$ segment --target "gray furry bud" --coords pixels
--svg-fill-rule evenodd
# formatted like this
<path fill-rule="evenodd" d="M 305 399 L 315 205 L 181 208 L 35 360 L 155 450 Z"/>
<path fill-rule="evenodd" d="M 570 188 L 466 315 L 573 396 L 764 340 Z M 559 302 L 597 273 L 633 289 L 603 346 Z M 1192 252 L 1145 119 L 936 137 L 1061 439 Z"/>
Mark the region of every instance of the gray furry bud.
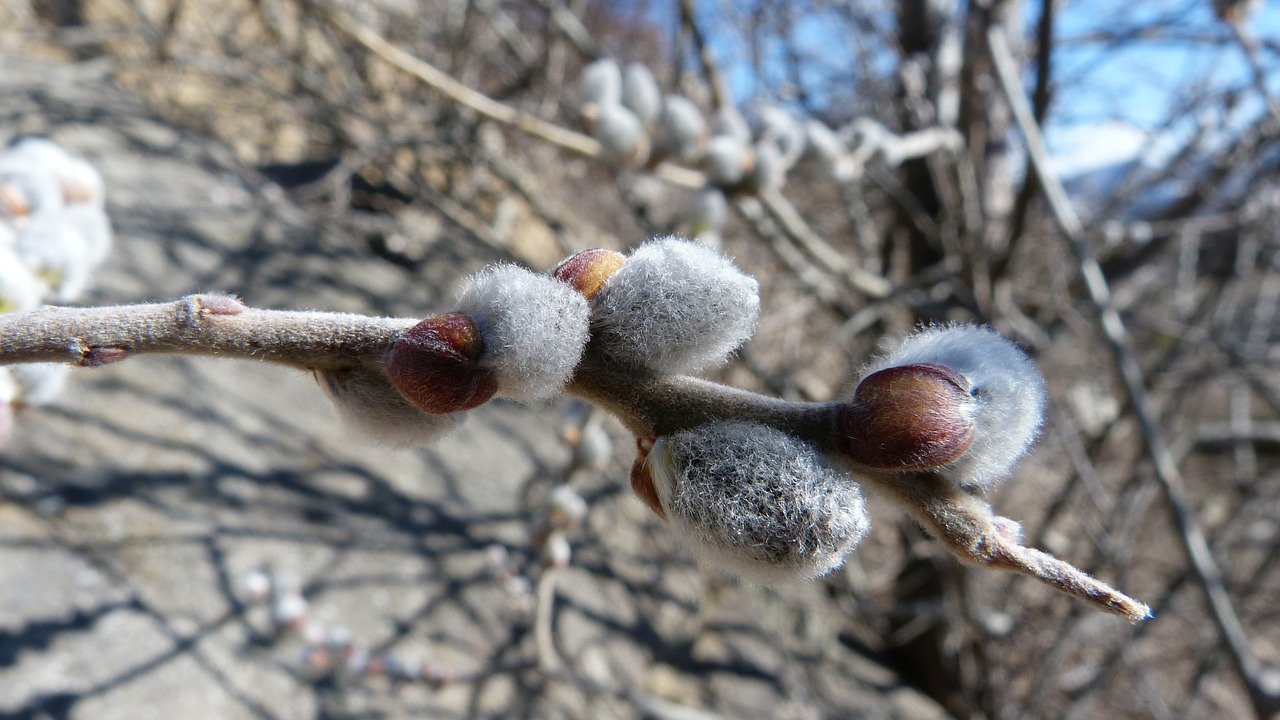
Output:
<path fill-rule="evenodd" d="M 566 283 L 513 265 L 497 265 L 486 269 L 468 279 L 459 295 L 456 310 L 472 317 L 484 340 L 479 364 L 492 370 L 498 381 L 497 395 L 525 402 L 545 400 L 558 393 L 569 379 L 581 358 L 589 333 L 589 308 L 582 295 Z"/>
<path fill-rule="evenodd" d="M 775 583 L 816 578 L 837 568 L 870 527 L 860 489 L 850 476 L 834 469 L 814 447 L 778 430 L 747 422 L 716 422 L 658 439 L 647 458 L 647 469 L 669 524 L 708 565 L 764 582 Z"/>
<path fill-rule="evenodd" d="M 592 345 L 619 364 L 674 373 L 696 372 L 721 362 L 754 333 L 759 313 L 758 283 L 718 252 L 685 239 L 670 237 L 648 242 L 636 249 L 592 300 Z"/>

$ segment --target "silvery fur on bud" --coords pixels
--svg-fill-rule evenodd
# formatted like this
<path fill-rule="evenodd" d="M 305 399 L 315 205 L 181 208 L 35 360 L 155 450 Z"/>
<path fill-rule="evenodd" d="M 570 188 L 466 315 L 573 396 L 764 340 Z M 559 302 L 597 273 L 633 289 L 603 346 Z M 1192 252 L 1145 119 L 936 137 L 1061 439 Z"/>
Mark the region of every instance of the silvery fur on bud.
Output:
<path fill-rule="evenodd" d="M 867 368 L 866 375 L 890 367 L 924 363 L 940 364 L 959 372 L 970 381 L 976 406 L 973 419 L 974 439 L 968 451 L 951 466 L 940 471 L 962 485 L 987 489 L 1008 475 L 1016 461 L 1025 454 L 1037 434 L 1043 418 L 1045 402 L 1045 382 L 1043 376 L 1026 354 L 1012 342 L 989 328 L 971 325 L 945 325 L 925 328 L 905 339 L 900 346 Z"/>
<path fill-rule="evenodd" d="M 668 237 L 643 244 L 632 253 L 625 263 L 607 282 L 591 302 L 593 345 L 619 364 L 674 373 L 695 373 L 721 362 L 751 336 L 756 327 L 759 311 L 758 283 L 717 251 L 682 238 Z"/>
<path fill-rule="evenodd" d="M 685 163 L 692 163 L 699 159 L 705 150 L 706 134 L 706 123 L 698 107 L 690 100 L 682 96 L 671 94 L 664 99 L 659 126 L 659 145 L 662 153 Z"/>
<path fill-rule="evenodd" d="M 459 294 L 456 309 L 472 317 L 482 336 L 484 345 L 479 361 L 481 366 L 490 368 L 497 376 L 499 396 L 526 402 L 545 400 L 559 392 L 568 381 L 580 360 L 588 337 L 590 311 L 584 298 L 567 284 L 514 265 L 496 265 L 485 269 L 468 279 Z"/>
<path fill-rule="evenodd" d="M 385 374 L 370 369 L 356 368 L 342 371 L 320 371 L 316 373 L 317 380 L 332 401 L 339 415 L 346 425 L 368 439 L 393 448 L 403 448 L 428 445 L 460 426 L 466 413 L 432 414 L 418 409 L 398 391 Z"/>
<path fill-rule="evenodd" d="M 815 448 L 777 429 L 745 422 L 716 422 L 658 439 L 647 460 L 655 489 L 670 524 L 707 565 L 763 582 L 776 583 L 816 578 L 836 569 L 870 528 L 860 488 L 850 476 L 833 468 Z"/>
<path fill-rule="evenodd" d="M 651 71 L 644 64 L 632 62 L 626 68 L 622 83 L 622 104 L 633 112 L 646 127 L 650 126 L 658 119 L 663 107 L 661 90 Z"/>

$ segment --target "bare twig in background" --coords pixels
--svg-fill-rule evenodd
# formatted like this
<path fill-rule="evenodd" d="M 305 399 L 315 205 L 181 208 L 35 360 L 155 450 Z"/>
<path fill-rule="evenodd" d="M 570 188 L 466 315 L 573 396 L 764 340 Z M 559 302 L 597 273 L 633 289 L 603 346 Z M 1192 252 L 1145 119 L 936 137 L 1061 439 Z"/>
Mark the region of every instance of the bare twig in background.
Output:
<path fill-rule="evenodd" d="M 1008 48 L 1002 29 L 992 28 L 988 37 L 1000 82 L 1014 113 L 1015 120 L 1026 142 L 1027 151 L 1056 222 L 1071 246 L 1091 300 L 1100 318 L 1101 327 L 1109 343 L 1127 395 L 1140 427 L 1156 478 L 1163 493 L 1191 568 L 1207 600 L 1210 613 L 1241 679 L 1248 691 L 1258 718 L 1266 718 L 1280 709 L 1280 676 L 1264 667 L 1255 655 L 1225 585 L 1222 575 L 1188 500 L 1181 474 L 1165 441 L 1147 392 L 1141 368 L 1133 354 L 1126 327 L 1112 304 L 1107 281 L 1091 249 L 1064 189 L 1050 167 L 1048 155 L 1018 79 L 1015 62 Z"/>

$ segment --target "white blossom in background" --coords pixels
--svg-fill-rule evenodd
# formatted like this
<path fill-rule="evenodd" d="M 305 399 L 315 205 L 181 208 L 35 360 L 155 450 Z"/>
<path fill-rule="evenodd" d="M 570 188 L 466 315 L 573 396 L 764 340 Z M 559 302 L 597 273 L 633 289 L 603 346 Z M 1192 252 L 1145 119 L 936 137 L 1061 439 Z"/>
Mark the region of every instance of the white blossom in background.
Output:
<path fill-rule="evenodd" d="M 634 113 L 644 127 L 649 128 L 658 120 L 663 108 L 662 91 L 652 73 L 644 64 L 632 62 L 626 68 L 623 76 L 621 101 L 623 105 Z"/>

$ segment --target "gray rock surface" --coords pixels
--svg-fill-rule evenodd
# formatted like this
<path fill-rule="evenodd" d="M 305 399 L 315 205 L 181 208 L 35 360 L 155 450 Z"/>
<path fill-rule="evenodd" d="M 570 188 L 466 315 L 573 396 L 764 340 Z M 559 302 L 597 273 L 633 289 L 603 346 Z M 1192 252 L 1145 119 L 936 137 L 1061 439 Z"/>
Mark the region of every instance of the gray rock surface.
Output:
<path fill-rule="evenodd" d="M 617 435 L 618 456 L 604 473 L 574 478 L 592 508 L 570 566 L 559 578 L 553 617 L 560 672 L 537 670 L 531 614 L 494 573 L 491 546 L 503 546 L 518 567 L 531 566 L 530 519 L 567 460 L 554 432 L 555 407 L 487 406 L 437 447 L 416 451 L 379 450 L 347 435 L 309 375 L 266 365 L 150 356 L 74 375 L 68 391 L 55 406 L 22 410 L 12 441 L 0 451 L 0 718 L 147 719 L 406 717 L 701 717 L 694 708 L 729 717 L 934 718 L 941 712 L 843 639 L 845 620 L 816 585 L 777 591 L 707 580 L 626 488 L 629 440 Z M 312 216 L 237 164 L 226 149 L 154 119 L 141 104 L 110 86 L 107 66 L 56 67 L 0 58 L 0 128 L 45 134 L 96 163 L 104 173 L 118 241 L 87 302 L 95 304 L 173 298 L 193 291 L 233 291 L 253 306 L 414 315 L 445 308 L 463 274 L 494 258 L 456 234 L 442 233 L 419 270 L 406 270 L 373 256 L 351 228 Z M 264 608 L 247 601 L 236 587 L 245 574 L 263 566 L 297 581 L 317 627 L 346 629 L 361 648 L 428 662 L 452 682 L 403 686 L 309 670 L 300 634 L 273 632 Z"/>

